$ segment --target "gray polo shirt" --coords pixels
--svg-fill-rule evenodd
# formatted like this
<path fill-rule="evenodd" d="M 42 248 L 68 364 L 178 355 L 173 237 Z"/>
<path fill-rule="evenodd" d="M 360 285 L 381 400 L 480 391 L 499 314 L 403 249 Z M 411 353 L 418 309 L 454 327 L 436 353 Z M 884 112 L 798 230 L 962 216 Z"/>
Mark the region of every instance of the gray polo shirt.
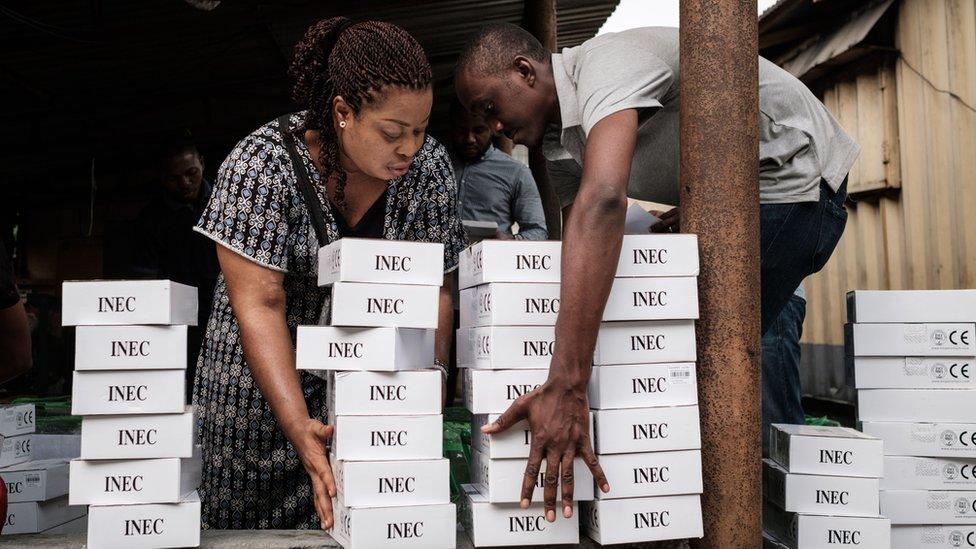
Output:
<path fill-rule="evenodd" d="M 545 135 L 544 152 L 550 163 L 550 177 L 563 205 L 572 203 L 578 190 L 586 138 L 596 123 L 613 113 L 627 109 L 636 109 L 638 113 L 638 135 L 627 194 L 632 198 L 670 204 L 678 204 L 679 138 L 679 51 L 678 28 L 647 27 L 599 36 L 551 57 L 561 117 L 561 128 L 553 128 Z M 803 83 L 771 62 L 759 56 L 760 134 L 759 190 L 761 203 L 793 203 L 819 200 L 819 186 L 822 178 L 836 192 L 859 154 L 859 147 Z"/>
<path fill-rule="evenodd" d="M 544 213 L 537 186 L 528 167 L 505 153 L 489 146 L 488 150 L 477 160 L 467 164 L 454 158 L 454 166 L 459 192 L 459 208 L 462 220 L 495 221 L 500 231 L 511 233 L 512 223 L 519 223 L 518 239 L 533 240 L 545 240 L 548 236 Z"/>

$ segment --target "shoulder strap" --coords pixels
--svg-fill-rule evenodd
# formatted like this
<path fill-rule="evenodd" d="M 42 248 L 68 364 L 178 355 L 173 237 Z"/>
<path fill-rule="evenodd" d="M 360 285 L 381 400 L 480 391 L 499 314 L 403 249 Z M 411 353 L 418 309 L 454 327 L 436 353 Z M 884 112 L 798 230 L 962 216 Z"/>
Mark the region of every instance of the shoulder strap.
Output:
<path fill-rule="evenodd" d="M 294 172 L 297 179 L 297 185 L 301 192 L 304 200 L 320 246 L 326 245 L 329 241 L 324 215 L 320 202 L 315 192 L 305 164 L 297 149 L 295 136 L 288 130 L 290 122 L 290 113 L 278 118 L 279 130 L 282 136 L 292 163 Z"/>

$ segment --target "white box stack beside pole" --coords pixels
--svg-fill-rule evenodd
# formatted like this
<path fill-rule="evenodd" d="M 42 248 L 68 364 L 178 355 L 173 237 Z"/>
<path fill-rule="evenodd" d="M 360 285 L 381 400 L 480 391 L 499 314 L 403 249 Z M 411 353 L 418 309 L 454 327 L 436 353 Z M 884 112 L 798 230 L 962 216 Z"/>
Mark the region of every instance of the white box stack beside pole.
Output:
<path fill-rule="evenodd" d="M 345 548 L 453 548 L 456 544 L 456 508 L 450 500 L 449 461 L 442 455 L 442 374 L 434 368 L 434 335 L 437 325 L 440 288 L 443 278 L 443 244 L 345 238 L 319 249 L 318 285 L 332 287 L 332 304 L 329 326 L 300 326 L 297 331 L 296 367 L 327 379 L 328 422 L 335 426 L 330 460 L 339 492 L 333 502 L 335 524 L 330 534 Z"/>
<path fill-rule="evenodd" d="M 94 549 L 122 547 L 156 548 L 200 546 L 200 503 L 196 492 L 201 480 L 201 461 L 195 434 L 193 409 L 186 404 L 187 328 L 197 323 L 197 288 L 165 280 L 142 280 L 138 281 L 70 281 L 63 284 L 63 325 L 76 327 L 75 370 L 73 380 L 72 413 L 82 416 L 81 455 L 69 463 L 67 502 L 73 508 L 88 509 L 88 546 Z"/>
<path fill-rule="evenodd" d="M 884 440 L 885 460 L 880 499 L 881 513 L 892 521 L 891 548 L 904 548 L 968 546 L 976 537 L 969 535 L 976 526 L 976 484 L 971 473 L 976 463 L 976 352 L 976 290 L 872 291 L 857 290 L 847 293 L 848 323 L 845 327 L 845 347 L 849 376 L 853 376 L 858 400 L 858 417 L 863 431 Z"/>

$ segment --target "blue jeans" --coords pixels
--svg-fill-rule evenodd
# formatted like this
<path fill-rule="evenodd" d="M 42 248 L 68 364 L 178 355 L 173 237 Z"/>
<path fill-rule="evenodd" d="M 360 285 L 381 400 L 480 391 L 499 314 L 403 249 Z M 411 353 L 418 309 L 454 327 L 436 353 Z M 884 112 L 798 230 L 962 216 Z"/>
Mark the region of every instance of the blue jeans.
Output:
<path fill-rule="evenodd" d="M 771 423 L 803 424 L 804 420 L 799 369 L 801 354 L 799 341 L 801 337 L 807 304 L 803 298 L 793 295 L 762 338 L 762 411 L 763 455 L 768 457 L 769 427 Z"/>

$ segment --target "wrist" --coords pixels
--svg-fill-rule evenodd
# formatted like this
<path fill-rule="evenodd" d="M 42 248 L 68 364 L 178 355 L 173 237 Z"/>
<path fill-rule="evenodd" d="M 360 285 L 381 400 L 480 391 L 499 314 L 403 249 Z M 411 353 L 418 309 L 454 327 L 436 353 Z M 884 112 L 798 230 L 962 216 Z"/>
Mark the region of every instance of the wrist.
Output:
<path fill-rule="evenodd" d="M 587 360 L 575 359 L 571 357 L 563 357 L 557 352 L 551 361 L 547 383 L 557 389 L 573 392 L 587 392 L 592 360 Z"/>

